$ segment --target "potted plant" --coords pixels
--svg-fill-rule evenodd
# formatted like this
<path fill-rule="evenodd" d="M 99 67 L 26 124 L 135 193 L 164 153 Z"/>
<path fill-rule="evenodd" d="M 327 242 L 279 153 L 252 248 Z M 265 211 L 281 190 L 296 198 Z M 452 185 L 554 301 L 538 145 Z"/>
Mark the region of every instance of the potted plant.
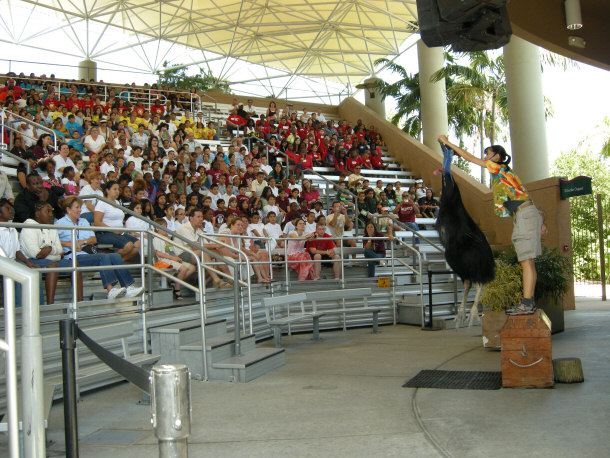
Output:
<path fill-rule="evenodd" d="M 512 307 L 520 301 L 522 296 L 522 278 L 520 266 L 506 259 L 506 255 L 501 254 L 496 257 L 495 278 L 490 282 L 484 285 L 481 301 L 483 306 L 482 321 L 482 328 L 483 344 L 484 348 L 500 349 L 500 332 L 507 319 L 506 310 Z"/>
<path fill-rule="evenodd" d="M 561 302 L 562 297 L 567 291 L 571 268 L 569 260 L 556 249 L 551 249 L 544 247 L 541 255 L 535 259 L 537 278 L 535 289 L 535 299 L 537 306 L 545 312 L 551 321 L 553 334 L 564 330 L 564 313 Z M 482 322 L 485 326 L 485 308 L 492 312 L 499 311 L 504 311 L 518 303 L 522 296 L 521 268 L 514 250 L 512 247 L 496 254 L 496 275 L 493 281 L 485 285 L 481 299 L 484 309 L 484 313 Z M 484 347 L 499 348 L 499 338 L 496 347 L 493 338 L 494 327 L 486 336 L 484 327 L 483 331 L 484 341 Z M 506 318 L 502 319 L 489 312 L 487 321 L 489 326 L 495 326 L 500 322 L 500 329 Z M 489 344 L 485 345 L 485 338 L 489 339 Z"/>
<path fill-rule="evenodd" d="M 542 255 L 536 258 L 535 263 L 537 274 L 537 279 L 535 289 L 535 300 L 538 307 L 543 309 L 551 321 L 552 325 L 551 333 L 561 332 L 565 329 L 564 320 L 564 312 L 562 304 L 563 295 L 568 291 L 568 283 L 571 272 L 571 265 L 569 259 L 564 256 L 556 249 L 550 249 L 544 246 Z"/>

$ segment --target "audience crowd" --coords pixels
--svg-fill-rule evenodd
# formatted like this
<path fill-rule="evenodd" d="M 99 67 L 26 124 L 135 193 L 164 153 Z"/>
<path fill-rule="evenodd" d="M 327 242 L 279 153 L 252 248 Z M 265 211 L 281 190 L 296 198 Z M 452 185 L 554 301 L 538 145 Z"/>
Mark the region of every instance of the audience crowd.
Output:
<path fill-rule="evenodd" d="M 182 93 L 154 85 L 140 89 L 129 86 L 110 91 L 94 81 L 58 85 L 53 78 L 27 78 L 15 75 L 0 90 L 0 108 L 4 108 L 4 122 L 15 129 L 4 141 L 12 146 L 11 152 L 29 162 L 30 174 L 22 164 L 16 174 L 22 190 L 15 198 L 0 174 L 1 222 L 10 221 L 49 224 L 108 227 L 109 231 L 78 230 L 76 255 L 80 265 L 120 265 L 137 256 L 147 243 L 136 229 L 148 229 L 147 219 L 165 227 L 156 231 L 163 235 L 176 233 L 198 244 L 204 234 L 219 236 L 202 245 L 215 256 L 204 255 L 205 264 L 216 262 L 204 275 L 216 287 L 231 287 L 233 274 L 219 259 L 237 257 L 227 245 L 243 250 L 254 264 L 251 273 L 261 283 L 271 283 L 270 264 L 285 254 L 290 266 L 297 271 L 299 280 L 320 278 L 320 264 L 310 261 L 337 260 L 336 245 L 355 246 L 354 240 L 333 241 L 323 239 L 343 236 L 357 217 L 368 237 L 392 237 L 400 223 L 418 230 L 415 217 L 436 217 L 439 202 L 420 179 L 414 188 L 402 189 L 400 182 L 384 185 L 380 179 L 373 186 L 361 171 L 387 169 L 382 159 L 383 139 L 371 124 L 328 121 L 321 111 L 296 110 L 289 102 L 281 111 L 273 100 L 265 110 L 254 107 L 252 98 L 244 104 L 234 99 L 226 120 L 218 127 L 199 111 L 192 113 L 191 93 Z M 8 228 L 0 228 L 0 243 L 7 255 L 33 267 L 71 266 L 72 246 L 70 230 L 23 229 L 20 234 Z M 170 243 L 156 237 L 152 241 L 158 267 L 175 269 L 179 279 L 188 279 L 195 271 L 193 258 L 179 239 Z M 302 172 L 313 167 L 327 167 L 340 176 L 332 208 L 324 209 L 319 193 Z M 118 267 L 101 276 L 109 298 L 141 294 L 126 269 Z M 385 257 L 385 243 L 365 238 L 361 244 L 369 263 L 369 275 L 373 277 L 378 258 Z M 52 303 L 57 274 L 46 274 L 47 303 Z M 131 216 L 95 197 L 103 197 L 135 212 L 143 218 Z M 97 244 L 112 245 L 117 252 L 109 255 L 97 253 Z M 55 132 L 57 145 L 48 130 L 40 131 L 22 120 L 29 119 Z M 174 283 L 174 296 L 182 300 L 179 283 Z M 226 137 L 230 145 L 226 149 L 215 140 Z M 334 278 L 341 276 L 338 262 L 333 263 Z M 266 243 L 275 255 L 269 259 Z"/>

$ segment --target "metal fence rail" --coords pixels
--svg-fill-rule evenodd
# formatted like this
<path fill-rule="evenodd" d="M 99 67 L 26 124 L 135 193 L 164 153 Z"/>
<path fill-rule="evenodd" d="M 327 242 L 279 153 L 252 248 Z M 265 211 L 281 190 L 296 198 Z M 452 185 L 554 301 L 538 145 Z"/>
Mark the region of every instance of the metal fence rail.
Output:
<path fill-rule="evenodd" d="M 610 200 L 605 198 L 600 194 L 575 197 L 570 199 L 570 212 L 574 276 L 575 282 L 594 283 L 600 283 L 605 284 L 605 274 L 610 266 L 610 234 L 608 229 L 610 225 Z"/>

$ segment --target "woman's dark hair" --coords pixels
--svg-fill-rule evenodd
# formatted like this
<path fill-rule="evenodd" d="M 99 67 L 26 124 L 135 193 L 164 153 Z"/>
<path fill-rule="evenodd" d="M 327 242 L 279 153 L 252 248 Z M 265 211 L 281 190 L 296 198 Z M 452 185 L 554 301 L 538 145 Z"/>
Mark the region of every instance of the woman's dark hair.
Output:
<path fill-rule="evenodd" d="M 137 200 L 130 203 L 129 208 L 130 210 L 134 211 L 137 205 L 138 205 L 142 206 L 142 202 L 138 200 Z"/>
<path fill-rule="evenodd" d="M 42 147 L 43 142 L 44 138 L 49 137 L 50 139 L 51 135 L 47 133 L 42 133 L 44 134 L 41 134 L 37 141 L 36 145 Z"/>
<path fill-rule="evenodd" d="M 106 187 L 104 189 L 104 196 L 108 197 L 107 196 L 108 192 L 114 185 L 116 185 L 118 186 L 118 182 L 116 181 L 111 180 L 106 183 Z"/>
<path fill-rule="evenodd" d="M 504 148 L 500 145 L 493 145 L 485 149 L 485 153 L 487 150 L 491 150 L 494 154 L 498 154 L 500 156 L 500 160 L 499 163 L 506 166 L 509 170 L 511 170 L 510 169 L 509 165 L 511 161 L 511 157 L 506 152 Z"/>

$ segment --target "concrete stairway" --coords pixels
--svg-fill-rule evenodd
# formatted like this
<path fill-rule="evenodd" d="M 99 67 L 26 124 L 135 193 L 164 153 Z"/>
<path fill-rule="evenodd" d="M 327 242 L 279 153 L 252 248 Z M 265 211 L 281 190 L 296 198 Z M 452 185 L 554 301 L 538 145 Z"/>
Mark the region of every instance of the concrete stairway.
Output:
<path fill-rule="evenodd" d="M 209 380 L 217 380 L 243 382 L 247 382 L 285 364 L 285 356 L 284 349 L 266 348 L 256 348 L 255 334 L 245 334 L 240 336 L 240 354 L 236 354 L 235 347 L 235 335 L 227 332 L 227 324 L 225 319 L 218 319 L 205 323 L 207 366 Z M 179 363 L 186 364 L 197 379 L 203 379 L 203 368 L 201 322 L 197 320 L 191 320 L 156 327 L 149 329 L 151 340 L 151 348 L 153 353 L 161 354 L 160 364 Z"/>

